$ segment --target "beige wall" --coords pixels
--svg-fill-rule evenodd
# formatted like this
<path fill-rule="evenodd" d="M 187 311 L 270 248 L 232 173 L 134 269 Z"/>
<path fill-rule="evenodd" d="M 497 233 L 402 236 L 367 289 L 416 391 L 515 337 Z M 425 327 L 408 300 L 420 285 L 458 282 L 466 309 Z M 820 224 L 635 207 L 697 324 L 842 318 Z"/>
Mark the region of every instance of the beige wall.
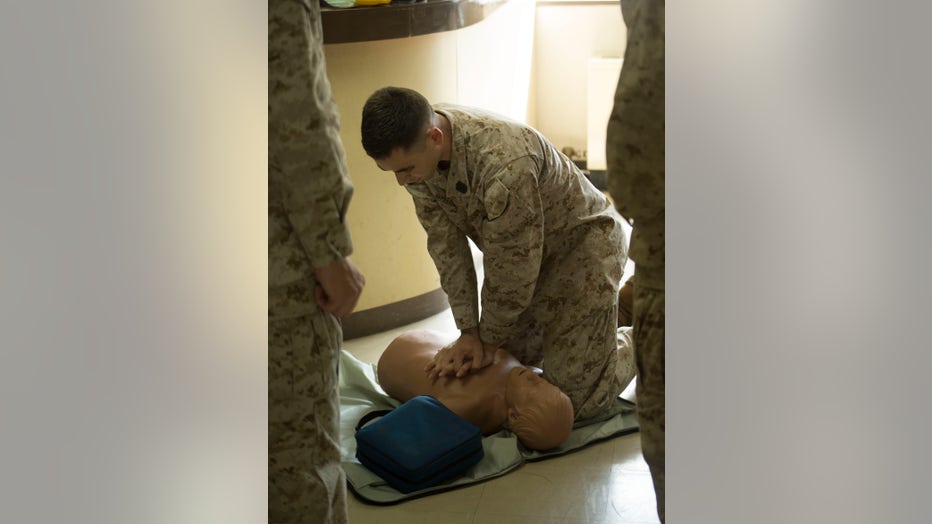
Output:
<path fill-rule="evenodd" d="M 383 86 L 394 85 L 416 89 L 433 102 L 445 101 L 480 106 L 523 120 L 527 111 L 527 96 L 530 80 L 534 4 L 529 0 L 512 0 L 482 22 L 456 31 L 407 38 L 369 42 L 326 45 L 325 50 L 329 78 L 341 118 L 341 135 L 355 192 L 347 216 L 355 247 L 352 258 L 366 276 L 367 284 L 356 310 L 361 311 L 413 297 L 439 288 L 439 278 L 426 250 L 426 236 L 416 218 L 411 197 L 396 183 L 392 174 L 380 171 L 362 149 L 359 134 L 362 106 L 372 92 Z"/>
<path fill-rule="evenodd" d="M 535 4 L 533 0 L 510 0 L 485 20 L 458 31 L 457 75 L 458 83 L 457 103 L 485 108 L 523 122 L 527 121 L 529 108 L 528 97 L 531 81 L 535 24 Z"/>
<path fill-rule="evenodd" d="M 529 121 L 559 149 L 568 146 L 578 149 L 587 149 L 587 66 L 590 57 L 623 57 L 626 35 L 619 2 L 576 2 L 571 0 L 555 1 L 538 0 L 537 4 L 534 46 L 533 79 L 534 102 L 529 112 Z"/>

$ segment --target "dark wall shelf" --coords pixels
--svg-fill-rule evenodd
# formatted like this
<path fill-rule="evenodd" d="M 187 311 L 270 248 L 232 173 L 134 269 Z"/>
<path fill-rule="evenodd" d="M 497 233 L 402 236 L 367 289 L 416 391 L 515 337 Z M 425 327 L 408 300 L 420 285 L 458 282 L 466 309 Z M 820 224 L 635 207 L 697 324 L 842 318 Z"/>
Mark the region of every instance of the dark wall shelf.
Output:
<path fill-rule="evenodd" d="M 393 4 L 366 7 L 338 8 L 322 7 L 322 22 L 325 44 L 360 42 L 409 37 L 460 29 L 483 20 L 508 0 L 487 0 L 483 1 L 463 0 L 427 0 L 422 2 Z"/>

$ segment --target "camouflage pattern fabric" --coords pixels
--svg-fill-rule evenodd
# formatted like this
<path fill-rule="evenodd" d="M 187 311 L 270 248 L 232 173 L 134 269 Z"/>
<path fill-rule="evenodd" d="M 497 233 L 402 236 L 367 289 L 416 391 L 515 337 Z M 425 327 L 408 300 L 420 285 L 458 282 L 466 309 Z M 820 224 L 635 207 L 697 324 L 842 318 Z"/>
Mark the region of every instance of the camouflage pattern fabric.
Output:
<path fill-rule="evenodd" d="M 617 330 L 617 345 L 618 365 L 616 369 L 616 374 L 619 384 L 623 384 L 625 388 L 637 374 L 637 368 L 634 351 L 633 328 L 629 326 L 620 326 Z"/>
<path fill-rule="evenodd" d="M 269 442 L 269 523 L 346 523 L 345 480 L 339 462 L 339 411 L 337 387 L 337 370 L 342 334 L 338 320 L 320 310 L 314 299 L 314 269 L 352 254 L 352 243 L 344 219 L 352 193 L 339 134 L 338 116 L 326 76 L 318 2 L 269 0 L 268 54 L 269 230 L 268 274 L 269 288 Z"/>
<path fill-rule="evenodd" d="M 665 285 L 665 190 L 664 186 L 665 122 L 664 102 L 665 72 L 664 65 L 665 7 L 663 1 L 622 0 L 622 11 L 628 30 L 627 47 L 607 131 L 608 187 L 620 213 L 633 221 L 630 255 L 635 263 L 633 319 L 635 351 L 638 371 L 637 406 L 643 453 L 652 473 L 660 521 L 665 519 Z"/>
<path fill-rule="evenodd" d="M 665 299 L 664 291 L 646 287 L 639 287 L 635 284 L 635 303 L 634 340 L 638 377 L 636 392 L 637 396 L 637 410 L 640 429 L 642 451 L 650 469 L 657 499 L 658 516 L 664 522 L 665 466 Z"/>
<path fill-rule="evenodd" d="M 627 48 L 607 130 L 607 185 L 619 212 L 625 217 L 634 221 L 629 255 L 635 262 L 641 285 L 659 289 L 664 289 L 664 245 L 665 194 L 664 163 L 665 141 L 664 84 L 664 5 L 662 1 L 633 1 L 623 3 L 627 10 L 636 10 L 627 16 L 629 24 Z"/>
<path fill-rule="evenodd" d="M 617 329 L 617 308 L 612 308 L 598 313 L 580 323 L 571 324 L 559 323 L 555 325 L 556 329 L 548 329 L 544 338 L 545 348 L 560 348 L 560 351 L 551 351 L 546 355 L 542 364 L 544 378 L 554 384 L 561 384 L 561 388 L 573 402 L 576 419 L 590 418 L 606 410 L 636 375 L 635 358 L 629 334 L 624 328 Z M 603 349 L 609 347 L 608 353 Z"/>
<path fill-rule="evenodd" d="M 618 216 L 607 199 L 566 156 L 560 154 L 537 130 L 484 110 L 439 103 L 433 107 L 450 121 L 452 128 L 452 151 L 449 170 L 439 171 L 422 183 L 405 185 L 413 197 L 418 217 L 428 236 L 428 249 L 437 267 L 459 329 L 478 327 L 483 342 L 507 348 L 526 364 L 543 366 L 546 378 L 570 396 L 578 418 L 586 418 L 606 409 L 621 390 L 615 382 L 617 297 L 626 256 L 626 238 Z M 482 291 L 480 320 L 476 276 L 467 236 L 483 251 L 485 278 Z"/>
<path fill-rule="evenodd" d="M 338 378 L 337 371 L 342 334 L 336 319 L 331 315 L 310 315 L 269 322 L 269 368 L 268 372 L 269 432 L 269 523 L 347 523 L 345 475 L 340 463 Z"/>

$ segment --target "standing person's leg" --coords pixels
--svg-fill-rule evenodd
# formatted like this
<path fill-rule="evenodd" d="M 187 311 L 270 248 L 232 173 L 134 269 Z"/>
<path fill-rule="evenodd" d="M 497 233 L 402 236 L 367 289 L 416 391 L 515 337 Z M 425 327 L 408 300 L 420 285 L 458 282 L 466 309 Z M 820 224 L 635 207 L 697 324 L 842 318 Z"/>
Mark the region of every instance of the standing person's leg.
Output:
<path fill-rule="evenodd" d="M 643 453 L 652 473 L 660 519 L 664 522 L 664 426 L 664 327 L 665 249 L 664 245 L 665 187 L 665 6 L 663 0 L 644 2 L 621 0 L 622 15 L 628 30 L 625 54 L 606 135 L 607 185 L 620 214 L 634 220 L 629 255 L 635 262 L 633 323 L 638 369 L 637 400 Z"/>
<path fill-rule="evenodd" d="M 340 462 L 339 433 L 338 363 L 342 332 L 337 320 L 330 314 L 314 314 L 297 318 L 269 321 L 268 362 L 269 384 L 269 444 L 269 490 L 269 524 L 314 523 L 342 524 L 347 522 L 345 477 Z"/>
<path fill-rule="evenodd" d="M 634 304 L 634 337 L 638 377 L 636 389 L 637 401 L 637 411 L 640 428 L 642 451 L 651 472 L 657 500 L 657 510 L 662 523 L 665 519 L 665 299 L 664 290 L 640 286 L 635 279 Z"/>

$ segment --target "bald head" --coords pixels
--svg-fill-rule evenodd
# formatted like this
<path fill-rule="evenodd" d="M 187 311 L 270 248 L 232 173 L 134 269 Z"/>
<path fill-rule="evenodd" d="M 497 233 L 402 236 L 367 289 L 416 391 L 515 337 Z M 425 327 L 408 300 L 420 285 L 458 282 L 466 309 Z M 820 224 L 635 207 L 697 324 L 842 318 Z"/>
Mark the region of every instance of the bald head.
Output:
<path fill-rule="evenodd" d="M 567 395 L 558 388 L 529 371 L 514 374 L 518 377 L 508 383 L 510 388 L 523 388 L 525 391 L 517 391 L 505 396 L 513 399 L 509 406 L 509 417 L 508 422 L 512 430 L 524 446 L 530 449 L 542 451 L 557 447 L 567 440 L 573 428 L 574 414 L 572 403 Z"/>

